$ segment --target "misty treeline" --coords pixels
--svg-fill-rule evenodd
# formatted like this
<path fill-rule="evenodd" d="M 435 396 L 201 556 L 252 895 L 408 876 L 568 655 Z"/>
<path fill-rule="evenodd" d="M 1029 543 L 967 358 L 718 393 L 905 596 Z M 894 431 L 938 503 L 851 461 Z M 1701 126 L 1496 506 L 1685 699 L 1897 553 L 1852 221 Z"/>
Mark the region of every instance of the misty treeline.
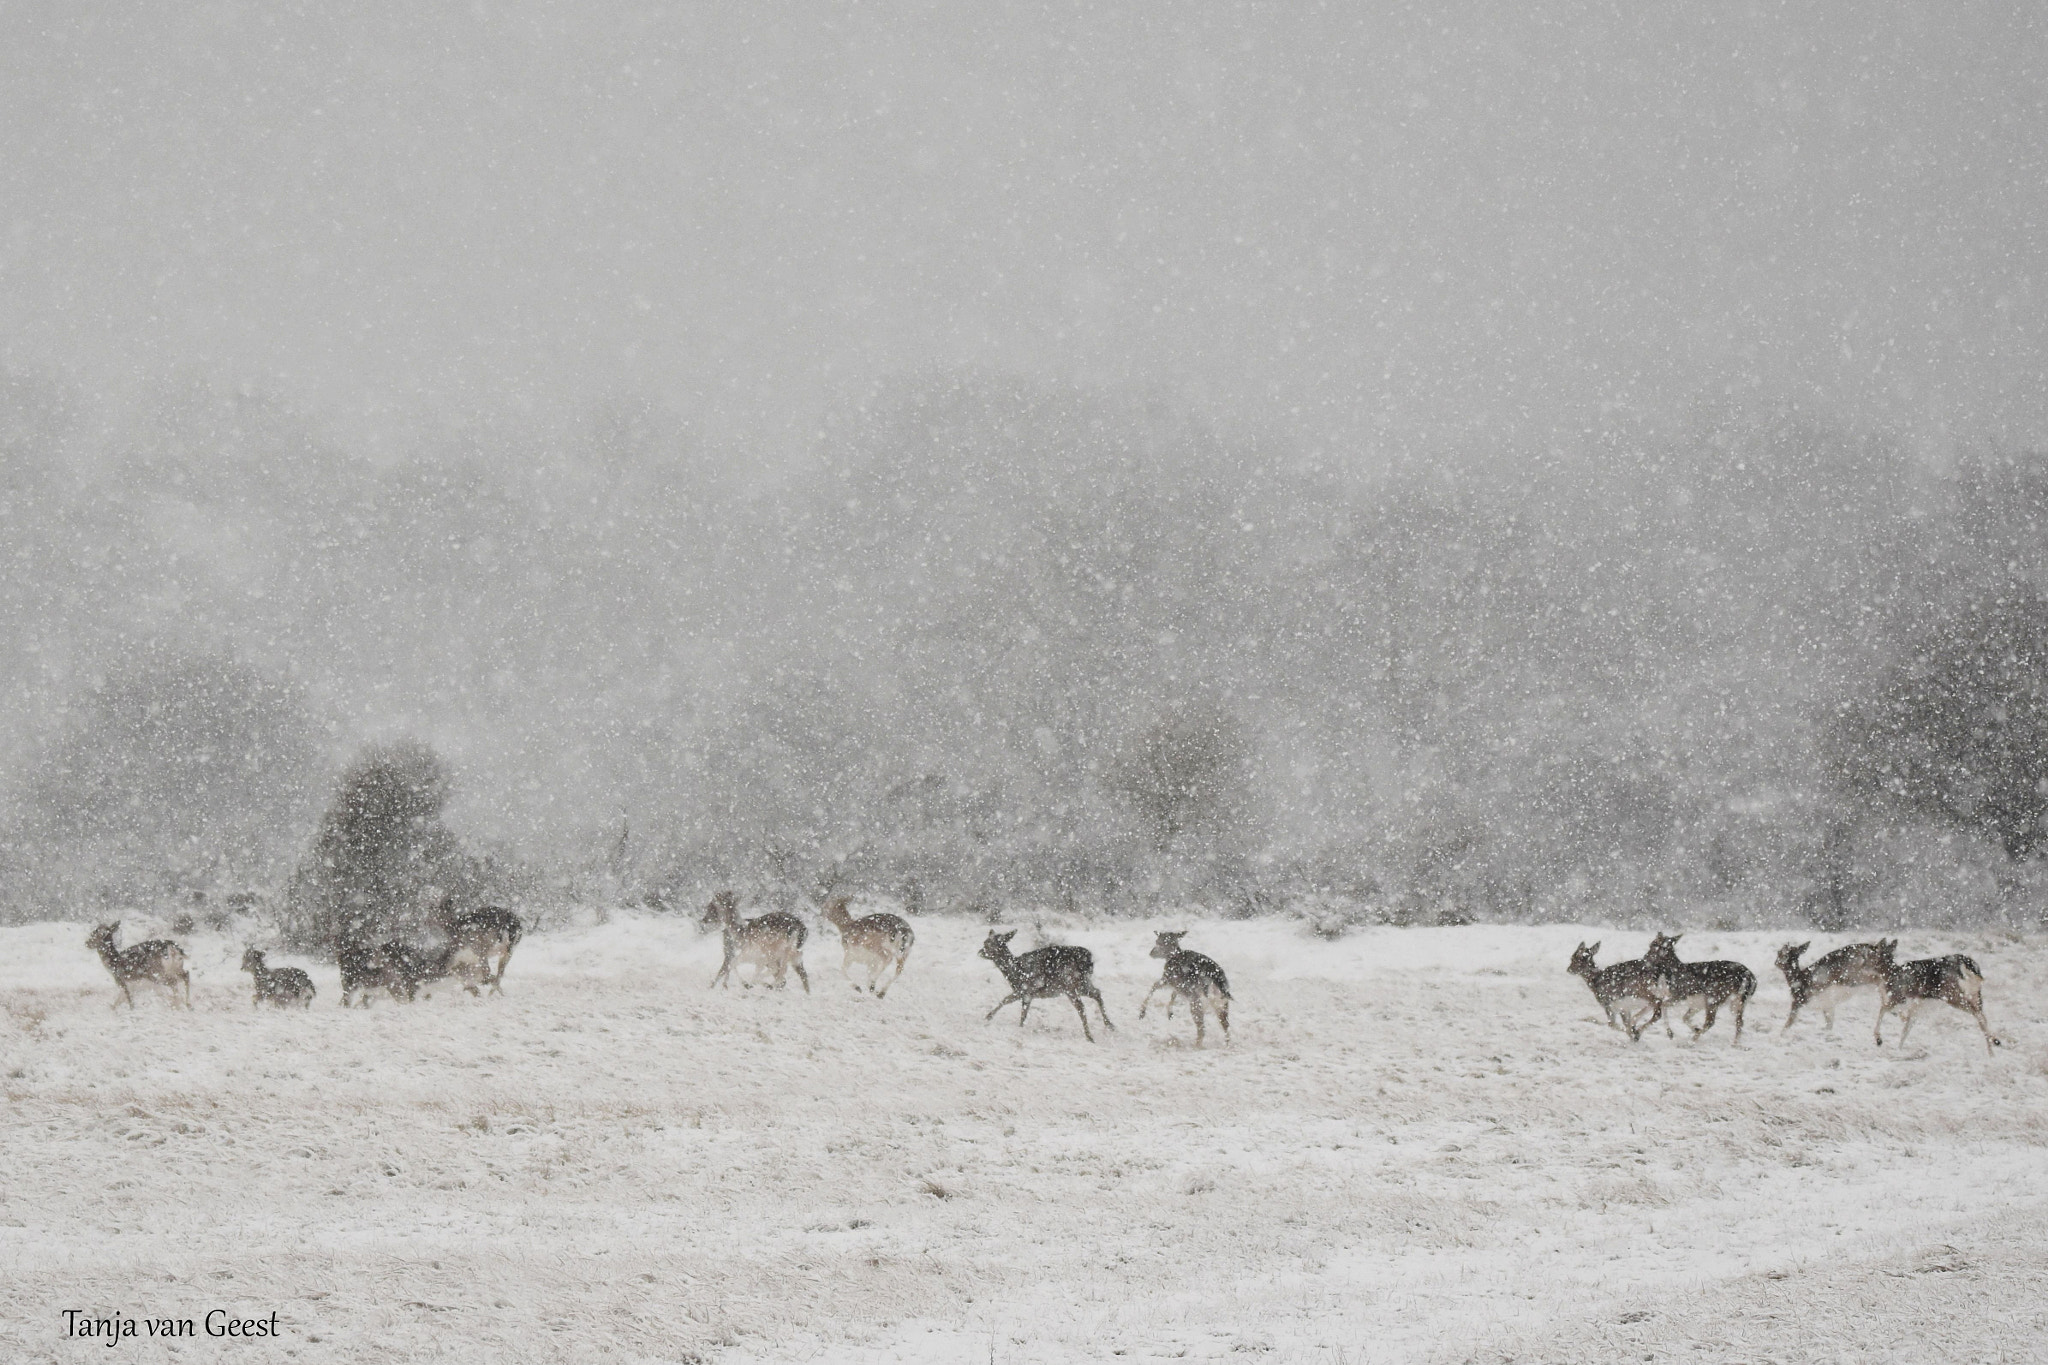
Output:
<path fill-rule="evenodd" d="M 927 910 L 1290 910 L 1411 922 L 1565 918 L 1847 925 L 2034 917 L 2033 862 L 2048 797 L 2047 461 L 1981 450 L 1942 463 L 1766 405 L 1724 404 L 1677 428 L 1614 427 L 1557 449 L 1473 449 L 1374 461 L 1218 431 L 1169 399 L 971 374 L 912 378 L 834 413 L 800 468 L 746 469 L 656 405 L 616 399 L 544 434 L 500 418 L 393 451 L 345 449 L 283 403 L 185 381 L 123 411 L 19 374 L 0 384 L 6 791 L 0 870 L 8 918 L 250 904 L 338 923 L 335 878 L 394 902 L 452 891 L 541 907 L 588 901 L 676 906 L 726 883 L 772 898 L 875 889 Z M 340 853 L 376 801 L 385 845 L 359 866 Z"/>

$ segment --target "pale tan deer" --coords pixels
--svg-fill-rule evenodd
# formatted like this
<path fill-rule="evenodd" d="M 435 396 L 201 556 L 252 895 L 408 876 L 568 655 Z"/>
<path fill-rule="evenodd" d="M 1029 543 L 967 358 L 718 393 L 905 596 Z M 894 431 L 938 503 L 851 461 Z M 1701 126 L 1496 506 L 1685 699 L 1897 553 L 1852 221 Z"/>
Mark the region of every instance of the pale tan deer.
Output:
<path fill-rule="evenodd" d="M 515 947 L 523 937 L 523 925 L 515 913 L 501 907 L 483 906 L 457 914 L 452 896 L 443 898 L 434 917 L 434 925 L 447 940 L 435 976 L 456 976 L 473 996 L 480 994 L 479 985 L 488 985 L 491 994 L 502 994 L 502 976 Z"/>
<path fill-rule="evenodd" d="M 1835 1010 L 1843 997 L 1857 989 L 1881 988 L 1898 940 L 1880 940 L 1876 942 L 1848 945 L 1834 950 L 1809 965 L 1802 966 L 1799 959 L 1811 943 L 1781 946 L 1775 962 L 1785 977 L 1792 1003 L 1784 1029 L 1789 1031 L 1802 1008 L 1814 1002 L 1822 1009 L 1826 1031 L 1833 1031 Z"/>
<path fill-rule="evenodd" d="M 855 968 L 865 966 L 867 973 L 867 989 L 880 998 L 900 979 L 914 940 L 913 929 L 904 919 L 894 914 L 882 912 L 855 918 L 849 914 L 850 897 L 838 897 L 823 910 L 823 917 L 839 932 L 844 950 L 843 971 L 858 992 L 862 987 L 854 977 Z M 879 979 L 893 969 L 886 982 Z"/>
<path fill-rule="evenodd" d="M 182 986 L 184 1004 L 191 1009 L 191 989 L 185 954 L 179 945 L 169 940 L 151 940 L 121 950 L 115 946 L 120 922 L 97 925 L 85 945 L 96 952 L 119 986 L 124 1000 L 134 1009 L 130 983 L 139 980 L 150 980 L 166 987 L 175 1003 Z"/>
<path fill-rule="evenodd" d="M 740 983 L 749 990 L 772 971 L 776 988 L 785 988 L 787 972 L 793 968 L 806 993 L 811 990 L 801 956 L 808 929 L 796 915 L 775 911 L 748 921 L 740 918 L 737 897 L 732 891 L 720 891 L 711 899 L 699 922 L 704 925 L 718 924 L 722 931 L 724 954 L 722 965 L 710 984 L 729 986 L 735 966 L 749 964 L 755 967 L 753 980 Z"/>

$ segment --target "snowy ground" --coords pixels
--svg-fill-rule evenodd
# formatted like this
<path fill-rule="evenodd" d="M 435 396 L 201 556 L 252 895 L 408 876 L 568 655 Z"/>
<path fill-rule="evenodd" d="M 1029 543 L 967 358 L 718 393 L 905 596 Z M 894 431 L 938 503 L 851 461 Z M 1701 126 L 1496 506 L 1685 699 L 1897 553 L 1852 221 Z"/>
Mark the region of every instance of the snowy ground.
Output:
<path fill-rule="evenodd" d="M 1764 981 L 1740 1050 L 1722 1025 L 1700 1045 L 1611 1033 L 1565 961 L 1579 937 L 1605 939 L 1604 960 L 1642 948 L 1644 935 L 1563 927 L 1370 930 L 1328 945 L 1279 922 L 1194 924 L 1187 943 L 1224 961 L 1238 998 L 1232 1047 L 1195 1052 L 1184 1018 L 1134 1017 L 1155 970 L 1149 926 L 1088 927 L 1059 935 L 1094 948 L 1116 1032 L 1088 1046 L 1063 1001 L 981 1022 L 1003 989 L 968 921 L 925 920 L 903 985 L 879 1003 L 846 989 L 829 929 L 807 953 L 816 993 L 707 992 L 719 945 L 684 922 L 624 917 L 522 944 L 501 997 L 342 1012 L 331 968 L 311 1014 L 251 1011 L 236 941 L 192 939 L 197 1010 L 123 1009 L 77 924 L 0 931 L 0 1357 L 13 1361 L 242 1357 L 250 1360 L 1003 1362 L 1226 1357 L 1308 1362 L 1560 1360 L 2040 1360 L 2048 1344 L 2048 941 L 1904 934 L 1902 954 L 1970 951 L 1986 970 L 1988 1013 L 2009 1044 L 1990 1058 L 1966 1016 L 1925 1012 L 1906 1051 L 1871 1047 L 1872 994 L 1847 1004 L 1830 1039 L 1816 1012 L 1784 1034 L 1784 984 L 1768 968 L 1781 935 L 1689 934 L 1688 956 L 1741 958 Z M 214 1307 L 280 1319 L 282 1343 L 64 1341 L 62 1310 L 199 1318 Z"/>

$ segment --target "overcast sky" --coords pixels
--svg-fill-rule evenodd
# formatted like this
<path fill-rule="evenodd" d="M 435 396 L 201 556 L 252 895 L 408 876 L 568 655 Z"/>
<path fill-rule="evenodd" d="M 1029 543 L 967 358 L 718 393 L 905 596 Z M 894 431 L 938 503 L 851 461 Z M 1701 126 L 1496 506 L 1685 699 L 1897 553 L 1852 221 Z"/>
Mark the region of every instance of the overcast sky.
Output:
<path fill-rule="evenodd" d="M 1345 450 L 1588 429 L 1615 410 L 1668 414 L 1734 384 L 1943 440 L 2048 443 L 2048 19 L 2033 0 L 1826 0 L 1799 4 L 1483 3 L 1195 4 L 325 4 L 0 0 L 0 358 L 116 395 L 176 370 L 272 389 L 359 431 L 391 433 L 525 404 L 545 416 L 631 390 L 676 407 L 714 437 L 777 458 L 802 447 L 825 410 L 878 378 L 939 363 L 1164 387 L 1222 419 Z"/>

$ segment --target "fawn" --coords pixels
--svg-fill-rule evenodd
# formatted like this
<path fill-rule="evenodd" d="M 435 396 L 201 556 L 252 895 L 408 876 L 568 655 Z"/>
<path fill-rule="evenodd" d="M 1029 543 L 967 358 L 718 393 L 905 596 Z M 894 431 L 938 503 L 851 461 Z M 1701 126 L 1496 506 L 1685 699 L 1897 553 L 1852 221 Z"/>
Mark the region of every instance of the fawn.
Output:
<path fill-rule="evenodd" d="M 1903 1005 L 1905 1009 L 1899 1043 L 1903 1047 L 1921 1001 L 1939 1000 L 1972 1015 L 1983 1033 L 1989 1054 L 2003 1041 L 1990 1030 L 1982 1008 L 1982 973 L 1970 957 L 1959 954 L 1894 964 L 1889 949 L 1885 955 L 1886 972 L 1880 987 L 1879 1010 L 1874 1035 L 1878 1046 L 1882 1047 L 1881 1025 L 1886 1014 Z"/>
<path fill-rule="evenodd" d="M 911 926 L 899 916 L 888 913 L 875 913 L 856 919 L 849 915 L 850 898 L 838 897 L 825 908 L 822 915 L 839 933 L 844 948 L 843 973 L 851 978 L 856 965 L 865 965 L 868 973 L 868 989 L 880 999 L 901 976 L 915 937 Z M 877 984 L 880 976 L 892 968 L 894 973 L 886 983 Z M 856 981 L 853 988 L 857 991 L 861 988 Z"/>
<path fill-rule="evenodd" d="M 266 966 L 264 953 L 252 947 L 246 947 L 241 963 L 241 970 L 251 973 L 254 983 L 253 1008 L 267 1001 L 279 1008 L 295 1004 L 310 1010 L 315 994 L 315 987 L 307 973 L 296 967 L 272 969 Z"/>
<path fill-rule="evenodd" d="M 1185 999 L 1194 1017 L 1198 1048 L 1203 1045 L 1205 1034 L 1205 1012 L 1214 1011 L 1222 1028 L 1226 1044 L 1229 1040 L 1229 1008 L 1232 998 L 1224 971 L 1214 960 L 1202 954 L 1180 948 L 1180 941 L 1187 931 L 1157 932 L 1149 957 L 1166 961 L 1162 977 L 1147 993 L 1140 1006 L 1139 1017 L 1143 1018 L 1152 996 L 1162 989 L 1169 990 L 1167 1013 L 1169 1020 L 1175 1000 Z"/>
<path fill-rule="evenodd" d="M 755 966 L 754 980 L 741 982 L 748 990 L 770 971 L 774 972 L 774 986 L 779 989 L 786 987 L 786 973 L 793 968 L 807 995 L 811 991 L 800 954 L 808 933 L 803 921 L 791 913 L 775 911 L 751 920 L 740 919 L 737 896 L 729 890 L 717 893 L 708 904 L 699 922 L 703 925 L 719 924 L 722 931 L 724 959 L 710 986 L 729 985 L 734 966 L 751 963 Z"/>
<path fill-rule="evenodd" d="M 1897 945 L 1896 940 L 1872 942 L 1838 948 L 1804 967 L 1798 960 L 1811 943 L 1781 946 L 1775 961 L 1786 980 L 1792 1001 L 1785 1027 L 1789 1031 L 1803 1006 L 1817 1002 L 1823 1013 L 1826 1030 L 1833 1029 L 1835 1010 L 1843 997 L 1858 989 L 1882 986 L 1887 965 Z"/>
<path fill-rule="evenodd" d="M 989 932 L 978 955 L 993 962 L 1011 987 L 1011 993 L 988 1012 L 985 1021 L 1014 1000 L 1020 1002 L 1020 1028 L 1028 1017 L 1029 1004 L 1036 999 L 1064 996 L 1074 1004 L 1088 1042 L 1093 1040 L 1082 1002 L 1083 996 L 1094 999 L 1106 1028 L 1113 1030 L 1098 990 L 1092 980 L 1093 958 L 1090 950 L 1077 946 L 1055 945 L 1038 948 L 1019 957 L 1012 954 L 1008 944 L 1017 931 Z"/>
<path fill-rule="evenodd" d="M 1749 969 L 1734 961 L 1683 963 L 1677 957 L 1675 945 L 1683 935 L 1655 935 L 1643 961 L 1653 972 L 1660 1003 L 1668 1009 L 1672 1002 L 1685 1001 L 1683 1020 L 1691 1030 L 1695 1041 L 1714 1025 L 1719 1007 L 1729 1005 L 1734 1022 L 1734 1045 L 1739 1045 L 1746 1005 L 1757 989 L 1757 979 Z M 1704 1023 L 1694 1028 L 1691 1017 L 1703 1007 L 1705 1012 Z"/>
<path fill-rule="evenodd" d="M 151 940 L 123 949 L 115 947 L 119 921 L 98 925 L 89 936 L 85 946 L 95 951 L 114 978 L 131 1010 L 135 1008 L 129 983 L 146 978 L 165 987 L 176 1001 L 182 985 L 186 1008 L 191 1009 L 191 990 L 185 955 L 181 947 L 171 940 Z"/>
<path fill-rule="evenodd" d="M 1585 979 L 1605 1013 L 1609 1027 L 1626 1031 L 1631 1041 L 1639 1041 L 1642 1026 L 1663 1017 L 1663 1005 L 1657 991 L 1655 972 L 1642 960 L 1623 961 L 1601 968 L 1596 965 L 1595 957 L 1601 945 L 1598 941 L 1589 946 L 1581 942 L 1574 951 L 1567 971 Z M 1640 1000 L 1646 1008 L 1632 1012 L 1622 1005 L 1627 1000 Z"/>

